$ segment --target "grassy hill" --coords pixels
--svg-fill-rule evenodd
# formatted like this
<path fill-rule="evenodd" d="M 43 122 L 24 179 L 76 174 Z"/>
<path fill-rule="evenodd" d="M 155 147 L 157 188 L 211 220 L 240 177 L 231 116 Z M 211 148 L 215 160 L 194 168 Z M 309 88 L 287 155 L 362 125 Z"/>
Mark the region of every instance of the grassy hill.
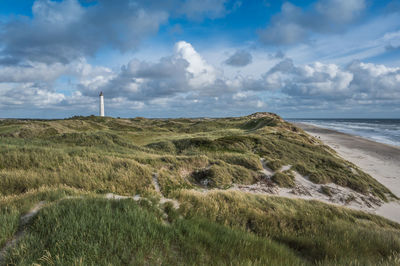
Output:
<path fill-rule="evenodd" d="M 333 183 L 384 201 L 395 197 L 389 190 L 354 165 L 338 157 L 334 151 L 276 115 L 268 113 L 257 113 L 246 117 L 210 119 L 119 119 L 104 117 L 75 117 L 63 120 L 0 120 L 0 249 L 20 232 L 21 236 L 16 244 L 7 249 L 2 262 L 12 264 L 162 264 L 272 264 L 279 265 L 350 264 L 391 265 L 400 263 L 400 225 L 380 217 L 319 202 L 246 193 L 229 189 L 236 184 L 248 185 L 265 180 L 262 162 L 276 172 L 272 181 L 278 186 L 292 186 L 294 171 L 308 177 L 315 184 Z M 43 202 L 43 208 L 26 224 L 21 223 L 21 217 L 39 202 Z M 110 200 L 103 197 L 107 192 L 128 197 L 118 200 Z M 171 201 L 164 201 L 164 196 L 180 204 L 176 209 Z M 282 166 L 289 166 L 290 170 L 283 171 Z M 160 192 L 155 185 L 154 178 L 159 184 Z"/>

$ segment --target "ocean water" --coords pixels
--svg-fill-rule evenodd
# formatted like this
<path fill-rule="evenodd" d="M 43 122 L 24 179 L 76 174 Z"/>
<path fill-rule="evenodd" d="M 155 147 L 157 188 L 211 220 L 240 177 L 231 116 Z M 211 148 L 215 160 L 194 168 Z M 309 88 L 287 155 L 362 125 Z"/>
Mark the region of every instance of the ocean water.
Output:
<path fill-rule="evenodd" d="M 400 119 L 286 119 L 290 122 L 299 122 L 306 123 L 320 127 L 331 129 L 341 132 L 359 136 L 370 139 L 374 141 L 397 146 L 400 146 Z"/>

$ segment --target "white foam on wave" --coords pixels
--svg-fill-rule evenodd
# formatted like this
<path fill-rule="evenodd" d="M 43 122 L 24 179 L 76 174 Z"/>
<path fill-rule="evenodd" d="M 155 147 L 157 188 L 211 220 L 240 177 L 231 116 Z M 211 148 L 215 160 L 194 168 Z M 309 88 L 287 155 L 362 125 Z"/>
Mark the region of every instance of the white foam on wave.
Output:
<path fill-rule="evenodd" d="M 295 122 L 299 122 L 325 128 L 334 130 L 345 133 L 362 137 L 378 142 L 398 146 L 400 146 L 400 121 L 395 120 L 393 123 L 388 123 L 387 121 L 377 120 L 368 120 L 364 122 L 357 121 L 335 120 L 329 121 L 331 120 L 304 119 L 305 120 L 296 119 Z"/>

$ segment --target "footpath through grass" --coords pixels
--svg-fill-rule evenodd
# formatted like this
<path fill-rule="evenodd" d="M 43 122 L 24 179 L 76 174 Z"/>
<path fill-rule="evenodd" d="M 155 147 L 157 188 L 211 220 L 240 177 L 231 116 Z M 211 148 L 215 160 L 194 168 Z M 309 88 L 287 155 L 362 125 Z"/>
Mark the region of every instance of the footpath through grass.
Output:
<path fill-rule="evenodd" d="M 8 255 L 6 263 L 21 265 L 26 265 L 35 263 L 49 265 L 142 265 L 146 264 L 183 265 L 224 265 L 228 264 L 285 265 L 301 265 L 302 261 L 288 247 L 244 231 L 232 229 L 201 218 L 185 219 L 178 219 L 170 224 L 163 221 L 162 214 L 158 209 L 153 207 L 146 201 L 139 203 L 129 200 L 112 201 L 103 199 L 72 199 L 61 201 L 42 210 L 38 216 L 34 218 L 29 228 L 29 232 Z"/>
<path fill-rule="evenodd" d="M 188 190 L 181 191 L 177 197 L 182 203 L 180 210 L 173 209 L 170 204 L 159 205 L 156 198 L 143 199 L 138 202 L 130 199 L 122 200 L 110 200 L 68 189 L 61 189 L 56 191 L 45 190 L 34 193 L 23 199 L 9 199 L 8 204 L 18 213 L 22 208 L 30 207 L 28 203 L 47 199 L 47 205 L 30 222 L 26 229 L 26 235 L 8 253 L 4 262 L 13 265 L 28 265 L 32 264 L 53 265 L 141 265 L 145 264 L 186 265 L 248 265 L 400 265 L 400 225 L 386 220 L 380 217 L 316 202 L 246 194 L 237 192 L 215 192 L 204 194 Z M 0 210 L 4 210 L 5 206 L 1 205 Z"/>

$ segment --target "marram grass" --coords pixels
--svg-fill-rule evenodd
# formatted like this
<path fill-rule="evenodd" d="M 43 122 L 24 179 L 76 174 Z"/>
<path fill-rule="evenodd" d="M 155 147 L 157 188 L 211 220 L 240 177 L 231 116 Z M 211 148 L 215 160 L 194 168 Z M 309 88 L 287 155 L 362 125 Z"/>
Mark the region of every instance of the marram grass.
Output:
<path fill-rule="evenodd" d="M 272 169 L 278 171 L 274 179 L 279 186 L 292 186 L 291 172 L 282 172 L 281 168 L 286 165 L 317 183 L 333 182 L 366 194 L 371 193 L 385 200 L 395 197 L 388 189 L 350 163 L 338 157 L 330 148 L 273 114 L 264 113 L 238 118 L 200 119 L 117 119 L 105 117 L 78 117 L 62 120 L 0 120 L 0 248 L 20 230 L 26 232 L 18 243 L 7 252 L 6 263 L 27 266 L 31 264 L 55 265 L 163 264 L 172 265 L 215 264 L 254 265 L 399 265 L 400 239 L 400 226 L 381 217 L 334 206 L 315 201 L 292 200 L 277 197 L 257 196 L 239 192 L 228 192 L 224 190 L 235 184 L 251 184 L 263 179 L 261 159 Z M 20 225 L 20 217 L 41 201 L 46 202 L 44 208 L 23 229 Z M 164 196 L 177 199 L 181 207 L 176 211 L 170 203 L 157 204 L 159 197 L 151 180 L 156 177 Z M 142 201 L 124 200 L 116 201 L 103 199 L 105 192 L 128 196 L 141 195 Z"/>
<path fill-rule="evenodd" d="M 87 265 L 141 265 L 145 264 L 184 265 L 201 265 L 252 264 L 265 265 L 270 264 L 301 265 L 302 261 L 293 251 L 286 246 L 250 233 L 225 227 L 201 218 L 187 219 L 179 219 L 169 224 L 163 221 L 160 211 L 151 207 L 141 206 L 132 200 L 111 201 L 102 199 L 72 199 L 62 201 L 42 210 L 38 216 L 33 220 L 28 233 L 8 255 L 5 263 L 25 265 L 35 263 L 41 264 L 72 265 L 76 264 Z"/>

